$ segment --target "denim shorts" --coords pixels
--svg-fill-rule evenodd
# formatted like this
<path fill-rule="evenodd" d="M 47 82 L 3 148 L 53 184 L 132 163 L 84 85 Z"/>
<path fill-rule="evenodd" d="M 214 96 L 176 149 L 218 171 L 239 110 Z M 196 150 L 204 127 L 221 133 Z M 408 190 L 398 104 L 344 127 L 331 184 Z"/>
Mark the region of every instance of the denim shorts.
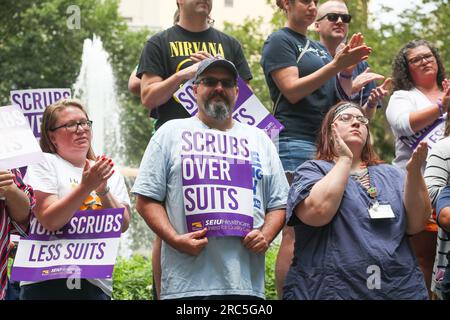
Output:
<path fill-rule="evenodd" d="M 296 168 L 304 162 L 310 160 L 314 158 L 316 153 L 316 144 L 313 142 L 305 140 L 294 139 L 289 137 L 281 137 L 278 141 L 279 156 L 283 165 L 284 171 L 287 173 L 291 173 L 295 172 Z"/>

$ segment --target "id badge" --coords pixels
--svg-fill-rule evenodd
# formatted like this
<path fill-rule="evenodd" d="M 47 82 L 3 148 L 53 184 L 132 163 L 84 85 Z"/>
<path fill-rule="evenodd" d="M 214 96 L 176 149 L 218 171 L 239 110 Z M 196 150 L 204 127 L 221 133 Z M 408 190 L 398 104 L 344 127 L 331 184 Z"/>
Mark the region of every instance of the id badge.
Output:
<path fill-rule="evenodd" d="M 369 209 L 369 214 L 371 219 L 384 219 L 395 218 L 395 214 L 394 214 L 390 205 L 388 204 L 381 204 L 377 202 L 375 202 Z"/>

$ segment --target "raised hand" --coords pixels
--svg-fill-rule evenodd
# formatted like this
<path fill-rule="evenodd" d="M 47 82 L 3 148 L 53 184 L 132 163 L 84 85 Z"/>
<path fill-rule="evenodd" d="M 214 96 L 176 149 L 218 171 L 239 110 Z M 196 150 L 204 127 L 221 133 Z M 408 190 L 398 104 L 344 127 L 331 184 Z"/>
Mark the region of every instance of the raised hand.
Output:
<path fill-rule="evenodd" d="M 353 79 L 352 86 L 352 94 L 354 94 L 358 92 L 369 83 L 373 81 L 383 80 L 386 78 L 382 75 L 378 74 L 371 71 L 370 67 L 368 67 L 363 72 Z"/>
<path fill-rule="evenodd" d="M 426 141 L 421 141 L 417 147 L 414 151 L 410 159 L 407 163 L 406 166 L 406 170 L 409 172 L 421 173 L 421 170 L 426 161 L 428 152 L 428 146 Z"/>
<path fill-rule="evenodd" d="M 335 155 L 339 158 L 346 158 L 353 159 L 353 155 L 350 149 L 339 135 L 336 128 L 336 125 L 333 123 L 331 127 L 333 140 L 332 139 L 333 145 L 333 147 Z"/>
<path fill-rule="evenodd" d="M 369 107 L 373 108 L 374 107 L 375 107 L 377 103 L 389 94 L 390 87 L 392 80 L 391 78 L 387 78 L 382 85 L 379 86 L 371 90 L 371 92 L 367 102 Z"/>
<path fill-rule="evenodd" d="M 208 240 L 205 236 L 208 228 L 204 228 L 204 229 L 197 231 L 181 235 L 178 235 L 175 248 L 179 251 L 193 256 L 198 256 L 206 245 L 208 244 Z"/>
<path fill-rule="evenodd" d="M 357 33 L 352 35 L 348 44 L 350 48 L 355 48 L 364 44 L 364 36 L 360 33 L 359 32 Z"/>
<path fill-rule="evenodd" d="M 450 79 L 447 78 L 443 80 L 442 83 L 443 91 L 446 92 L 450 87 Z"/>
<path fill-rule="evenodd" d="M 450 107 L 450 79 L 444 79 L 444 80 L 442 83 L 444 93 L 441 99 L 442 103 L 442 106 L 444 110 L 444 113 L 449 111 Z"/>
<path fill-rule="evenodd" d="M 350 48 L 350 45 L 346 45 L 341 51 L 337 52 L 333 60 L 336 66 L 340 71 L 353 68 L 353 66 L 364 60 L 368 59 L 368 56 L 371 54 L 372 50 L 371 48 L 363 44 L 363 45 L 354 48 Z"/>
<path fill-rule="evenodd" d="M 85 164 L 83 171 L 81 182 L 80 184 L 85 186 L 89 190 L 95 190 L 101 192 L 103 192 L 106 187 L 107 181 L 114 173 L 113 168 L 114 164 L 111 159 L 105 156 L 97 157 L 97 160 L 94 165 L 91 166 L 89 161 L 87 158 Z"/>

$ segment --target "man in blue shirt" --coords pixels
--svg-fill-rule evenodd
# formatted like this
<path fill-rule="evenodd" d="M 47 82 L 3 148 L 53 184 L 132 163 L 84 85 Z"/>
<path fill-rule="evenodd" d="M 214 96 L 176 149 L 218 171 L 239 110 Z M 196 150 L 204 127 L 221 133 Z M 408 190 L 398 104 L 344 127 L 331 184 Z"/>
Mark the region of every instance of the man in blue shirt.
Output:
<path fill-rule="evenodd" d="M 152 138 L 145 152 L 132 193 L 137 195 L 137 210 L 154 232 L 163 240 L 161 256 L 161 299 L 264 299 L 264 275 L 265 271 L 264 254 L 284 224 L 288 185 L 275 146 L 262 130 L 236 121 L 231 116 L 238 96 L 237 77 L 238 72 L 232 62 L 219 58 L 208 58 L 200 63 L 195 75 L 193 89 L 198 105 L 198 114 L 190 118 L 171 120 L 161 126 Z"/>

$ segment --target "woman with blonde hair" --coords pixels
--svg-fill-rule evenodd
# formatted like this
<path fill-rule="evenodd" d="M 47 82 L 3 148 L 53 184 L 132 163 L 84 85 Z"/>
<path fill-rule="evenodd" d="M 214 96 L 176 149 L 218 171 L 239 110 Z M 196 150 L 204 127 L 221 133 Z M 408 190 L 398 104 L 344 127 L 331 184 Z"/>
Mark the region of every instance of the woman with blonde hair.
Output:
<path fill-rule="evenodd" d="M 70 99 L 62 99 L 47 107 L 44 112 L 41 127 L 41 135 L 40 144 L 46 160 L 38 164 L 29 166 L 25 177 L 26 181 L 34 186 L 36 201 L 34 213 L 40 224 L 49 231 L 56 231 L 66 225 L 77 211 L 111 208 L 124 208 L 124 217 L 122 227 L 123 232 L 127 230 L 130 218 L 129 209 L 130 201 L 123 178 L 120 174 L 114 170 L 114 164 L 111 159 L 103 155 L 96 157 L 91 147 L 92 135 L 92 122 L 89 118 L 83 106 L 79 101 Z M 21 299 L 110 299 L 112 292 L 112 279 L 81 279 L 81 288 L 70 290 L 67 286 L 67 279 L 55 279 L 35 283 L 21 282 Z"/>

